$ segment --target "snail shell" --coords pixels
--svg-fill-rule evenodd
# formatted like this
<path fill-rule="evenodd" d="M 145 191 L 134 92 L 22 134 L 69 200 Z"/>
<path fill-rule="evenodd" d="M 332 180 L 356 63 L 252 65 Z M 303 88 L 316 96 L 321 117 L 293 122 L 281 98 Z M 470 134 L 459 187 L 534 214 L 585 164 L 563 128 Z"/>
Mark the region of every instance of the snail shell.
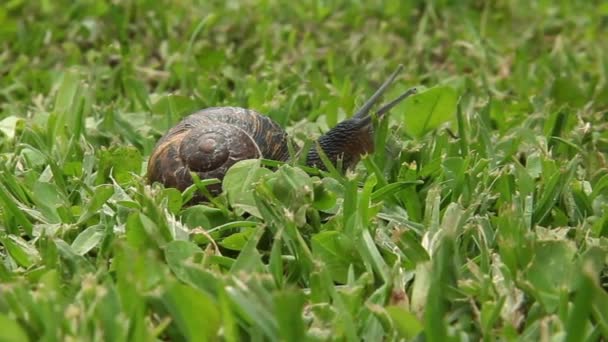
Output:
<path fill-rule="evenodd" d="M 193 182 L 190 172 L 195 172 L 200 179 L 217 178 L 221 180 L 229 168 L 240 160 L 262 158 L 283 161 L 288 160 L 287 134 L 277 123 L 255 111 L 237 107 L 214 107 L 202 110 L 186 117 L 179 123 L 168 131 L 158 142 L 150 158 L 148 165 L 148 177 L 150 182 L 161 182 L 167 187 L 173 187 L 182 191 L 190 186 Z M 215 184 L 207 188 L 214 194 L 221 192 L 221 184 Z"/>

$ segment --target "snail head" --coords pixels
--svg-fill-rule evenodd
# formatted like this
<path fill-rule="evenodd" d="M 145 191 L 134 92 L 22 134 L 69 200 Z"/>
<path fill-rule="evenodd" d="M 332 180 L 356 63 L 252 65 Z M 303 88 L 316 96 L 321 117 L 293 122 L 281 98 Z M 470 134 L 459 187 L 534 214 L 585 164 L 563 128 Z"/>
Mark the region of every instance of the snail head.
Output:
<path fill-rule="evenodd" d="M 366 102 L 362 106 L 352 117 L 341 122 L 325 134 L 319 138 L 318 144 L 326 155 L 333 165 L 337 165 L 337 161 L 341 158 L 343 168 L 346 169 L 354 166 L 359 160 L 362 155 L 373 152 L 374 148 L 373 129 L 373 117 L 381 118 L 395 106 L 411 95 L 417 92 L 416 88 L 412 88 L 406 91 L 393 100 L 382 106 L 374 113 L 370 111 L 374 105 L 394 81 L 398 73 L 403 69 L 403 65 L 400 65 Z M 308 153 L 307 161 L 307 165 L 313 166 L 324 169 L 324 165 L 318 153 L 317 146 L 313 146 Z"/>

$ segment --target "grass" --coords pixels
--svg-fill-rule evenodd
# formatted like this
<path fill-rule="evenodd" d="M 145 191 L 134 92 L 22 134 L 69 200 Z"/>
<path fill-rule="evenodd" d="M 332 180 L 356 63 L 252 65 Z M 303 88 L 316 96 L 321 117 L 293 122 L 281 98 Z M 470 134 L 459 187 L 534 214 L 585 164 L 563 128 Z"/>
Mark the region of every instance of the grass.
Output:
<path fill-rule="evenodd" d="M 0 316 L 1 341 L 106 340 L 110 341 L 189 340 L 547 340 L 590 341 L 608 340 L 608 54 L 608 6 L 603 1 L 317 1 L 285 3 L 273 0 L 243 1 L 8 1 L 0 5 Z M 406 69 L 387 99 L 415 85 L 425 90 L 398 107 L 376 128 L 376 153 L 365 158 L 352 172 L 319 174 L 291 163 L 272 171 L 255 160 L 234 166 L 224 181 L 225 192 L 210 202 L 192 206 L 184 204 L 195 188 L 185 192 L 145 184 L 145 163 L 157 139 L 184 115 L 209 106 L 236 105 L 256 109 L 282 124 L 300 147 L 353 112 L 399 63 Z"/>

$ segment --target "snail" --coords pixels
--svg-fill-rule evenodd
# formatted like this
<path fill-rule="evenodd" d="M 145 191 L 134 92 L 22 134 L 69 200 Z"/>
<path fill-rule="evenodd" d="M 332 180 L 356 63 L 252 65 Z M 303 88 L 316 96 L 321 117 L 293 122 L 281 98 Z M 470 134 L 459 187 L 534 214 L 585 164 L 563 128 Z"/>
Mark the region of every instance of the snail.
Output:
<path fill-rule="evenodd" d="M 190 172 L 195 172 L 200 179 L 216 178 L 221 180 L 229 168 L 240 160 L 261 158 L 282 161 L 289 160 L 288 143 L 288 135 L 276 122 L 254 110 L 236 107 L 211 107 L 189 115 L 168 131 L 157 143 L 149 159 L 147 171 L 149 183 L 160 182 L 166 187 L 173 187 L 182 191 L 189 187 L 193 182 Z M 401 64 L 352 117 L 341 122 L 317 140 L 318 145 L 334 166 L 340 159 L 343 170 L 355 166 L 362 155 L 373 152 L 374 146 L 371 108 L 393 82 L 403 66 Z M 413 87 L 379 109 L 376 113 L 377 117 L 381 117 L 397 104 L 417 91 Z M 308 152 L 306 165 L 321 169 L 325 169 L 316 144 Z M 214 195 L 221 193 L 221 184 L 214 184 L 207 188 Z"/>

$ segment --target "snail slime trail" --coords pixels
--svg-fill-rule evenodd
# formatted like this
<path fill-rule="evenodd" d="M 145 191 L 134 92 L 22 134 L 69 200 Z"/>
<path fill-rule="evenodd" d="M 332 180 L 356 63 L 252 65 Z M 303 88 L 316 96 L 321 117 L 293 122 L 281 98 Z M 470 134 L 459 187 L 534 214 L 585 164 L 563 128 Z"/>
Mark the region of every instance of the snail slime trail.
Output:
<path fill-rule="evenodd" d="M 194 184 L 190 172 L 195 172 L 201 180 L 212 178 L 222 179 L 229 168 L 240 160 L 261 158 L 280 161 L 287 161 L 289 157 L 288 148 L 288 136 L 281 126 L 268 117 L 253 110 L 237 107 L 213 107 L 198 111 L 186 117 L 168 131 L 157 143 L 149 159 L 147 173 L 149 183 L 159 182 L 165 186 L 183 190 Z M 335 167 L 340 159 L 344 169 L 355 167 L 363 154 L 374 152 L 373 137 L 373 123 L 371 109 L 394 81 L 404 66 L 400 65 L 352 117 L 341 122 L 317 140 L 318 145 Z M 374 115 L 381 118 L 393 107 L 415 92 L 415 89 L 410 89 L 379 109 Z M 308 153 L 306 165 L 325 169 L 315 143 Z M 211 194 L 215 196 L 222 191 L 221 184 L 215 184 L 208 187 Z M 193 199 L 196 203 L 205 199 L 200 195 Z"/>

